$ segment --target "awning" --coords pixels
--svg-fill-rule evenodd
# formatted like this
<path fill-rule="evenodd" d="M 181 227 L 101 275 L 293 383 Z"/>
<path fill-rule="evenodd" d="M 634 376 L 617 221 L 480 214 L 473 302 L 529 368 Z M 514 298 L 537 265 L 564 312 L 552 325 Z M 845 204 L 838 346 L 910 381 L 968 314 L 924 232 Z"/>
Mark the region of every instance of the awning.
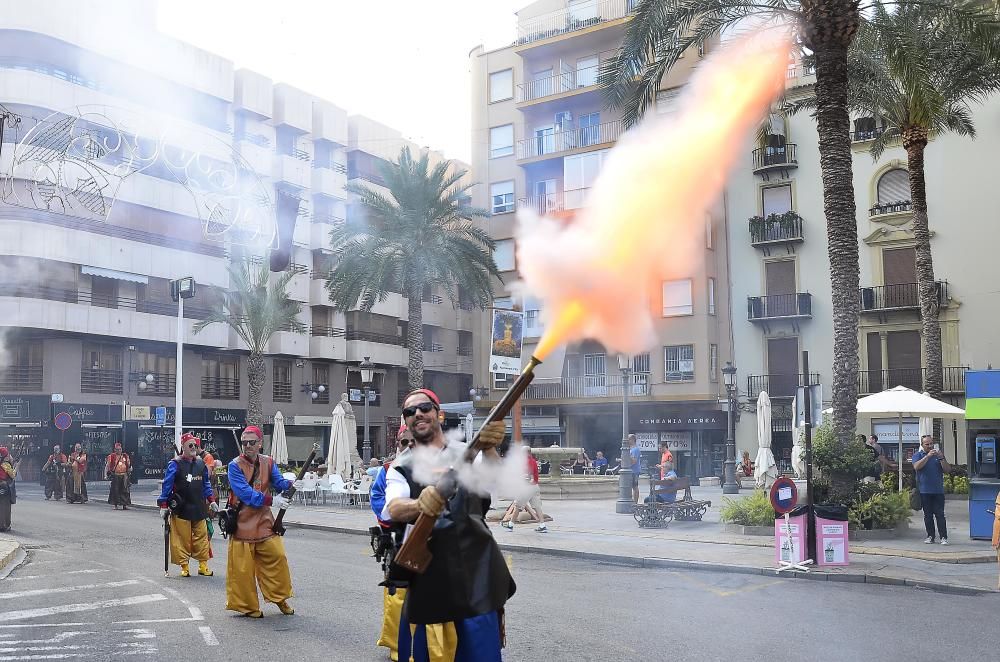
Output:
<path fill-rule="evenodd" d="M 0 423 L 0 427 L 25 428 L 37 428 L 41 427 L 41 422 L 32 422 L 10 423 Z"/>
<path fill-rule="evenodd" d="M 148 277 L 143 275 L 136 274 L 108 269 L 88 266 L 82 266 L 82 274 L 89 275 L 143 284 L 148 284 Z"/>

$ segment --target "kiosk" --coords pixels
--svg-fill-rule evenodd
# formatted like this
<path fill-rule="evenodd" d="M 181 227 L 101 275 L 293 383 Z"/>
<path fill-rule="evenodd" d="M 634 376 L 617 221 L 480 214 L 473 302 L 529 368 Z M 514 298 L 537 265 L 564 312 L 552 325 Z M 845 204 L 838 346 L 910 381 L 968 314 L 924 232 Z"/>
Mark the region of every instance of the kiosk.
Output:
<path fill-rule="evenodd" d="M 970 538 L 991 540 L 994 517 L 989 511 L 994 510 L 996 498 L 1000 490 L 1000 466 L 997 461 L 1000 448 L 1000 370 L 971 371 L 966 371 L 966 406 L 967 452 L 970 484 L 969 491 Z"/>

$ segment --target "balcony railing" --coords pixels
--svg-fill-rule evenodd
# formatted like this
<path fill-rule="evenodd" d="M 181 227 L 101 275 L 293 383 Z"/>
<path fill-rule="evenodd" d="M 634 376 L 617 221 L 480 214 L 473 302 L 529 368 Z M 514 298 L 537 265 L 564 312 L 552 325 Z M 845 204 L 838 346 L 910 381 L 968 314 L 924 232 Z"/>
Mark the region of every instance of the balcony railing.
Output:
<path fill-rule="evenodd" d="M 598 24 L 622 18 L 628 15 L 635 7 L 639 0 L 594 0 L 590 2 L 579 3 L 567 8 L 526 19 L 518 24 L 516 45 L 523 45 L 544 39 L 588 28 Z"/>
<path fill-rule="evenodd" d="M 361 179 L 382 187 L 386 187 L 386 183 L 382 175 L 373 171 L 355 168 L 348 168 L 348 179 Z"/>
<path fill-rule="evenodd" d="M 872 312 L 892 310 L 920 309 L 919 287 L 917 283 L 898 284 L 860 288 L 859 293 L 862 312 Z M 936 284 L 939 304 L 944 305 L 948 299 L 948 281 L 937 281 Z"/>
<path fill-rule="evenodd" d="M 272 388 L 272 399 L 276 402 L 291 402 L 292 398 L 292 386 L 290 382 L 282 382 L 274 381 Z"/>
<path fill-rule="evenodd" d="M 865 394 L 880 392 L 901 385 L 916 391 L 921 392 L 925 390 L 927 381 L 927 368 L 897 368 L 882 370 L 863 370 L 859 372 L 858 388 L 860 393 Z M 951 366 L 942 368 L 943 392 L 948 393 L 965 393 L 965 373 L 969 368 L 965 366 Z"/>
<path fill-rule="evenodd" d="M 444 300 L 442 296 L 433 293 L 422 296 L 422 303 L 439 304 L 437 305 L 443 304 Z"/>
<path fill-rule="evenodd" d="M 344 329 L 330 326 L 316 325 L 312 325 L 310 333 L 312 337 L 322 337 L 343 338 L 346 334 Z"/>
<path fill-rule="evenodd" d="M 876 128 L 856 129 L 850 133 L 852 142 L 862 142 L 874 140 L 883 134 L 886 130 L 882 127 L 874 127 Z"/>
<path fill-rule="evenodd" d="M 201 384 L 201 396 L 205 399 L 215 399 L 238 400 L 240 397 L 240 379 L 209 377 L 203 376 Z"/>
<path fill-rule="evenodd" d="M 473 351 L 472 347 L 464 346 L 459 346 L 457 350 L 457 355 L 464 357 L 470 357 L 473 355 Z"/>
<path fill-rule="evenodd" d="M 169 373 L 153 373 L 137 371 L 133 371 L 130 375 L 130 382 L 136 383 L 135 390 L 140 395 L 170 395 L 174 394 L 176 386 L 176 375 Z M 152 375 L 154 380 L 150 383 L 145 380 L 146 375 Z M 145 387 L 140 386 L 145 383 Z"/>
<path fill-rule="evenodd" d="M 756 247 L 772 243 L 791 242 L 799 242 L 803 241 L 802 228 L 802 219 L 797 215 L 786 217 L 774 214 L 765 219 L 758 216 L 753 218 L 749 222 L 749 227 L 751 238 L 751 244 Z"/>
<path fill-rule="evenodd" d="M 526 159 L 548 155 L 553 155 L 574 149 L 599 145 L 616 141 L 624 131 L 624 127 L 621 121 L 613 121 L 597 125 L 559 131 L 554 133 L 524 139 L 517 142 L 517 159 Z"/>
<path fill-rule="evenodd" d="M 364 341 L 399 346 L 405 346 L 406 340 L 404 337 L 386 334 L 377 333 L 366 331 L 352 330 L 348 329 L 346 332 L 346 339 L 349 341 Z"/>
<path fill-rule="evenodd" d="M 347 169 L 346 165 L 340 163 L 327 161 L 322 162 L 320 161 L 313 161 L 312 165 L 313 169 L 327 169 L 346 175 L 347 173 Z"/>
<path fill-rule="evenodd" d="M 304 162 L 310 162 L 312 159 L 308 151 L 296 148 L 290 148 L 290 149 L 279 151 L 279 156 L 288 156 Z"/>
<path fill-rule="evenodd" d="M 43 382 L 43 368 L 40 366 L 13 366 L 4 368 L 0 368 L 0 390 L 4 390 L 41 391 Z"/>
<path fill-rule="evenodd" d="M 796 144 L 791 143 L 787 143 L 780 147 L 763 147 L 754 149 L 752 153 L 753 167 L 753 172 L 758 173 L 774 169 L 784 169 L 797 167 L 796 148 Z"/>
<path fill-rule="evenodd" d="M 15 285 L 1 293 L 5 296 L 38 299 L 116 309 L 131 310 L 139 312 L 176 317 L 178 304 L 171 302 L 163 302 L 144 300 L 137 300 L 133 297 L 104 295 L 74 290 L 31 285 Z M 206 319 L 212 312 L 209 308 L 185 305 L 184 310 L 184 317 L 190 319 Z"/>
<path fill-rule="evenodd" d="M 270 139 L 264 135 L 245 131 L 243 132 L 237 132 L 235 139 L 238 141 L 243 141 L 257 146 L 266 148 L 270 147 L 271 143 Z"/>
<path fill-rule="evenodd" d="M 313 212 L 311 216 L 311 221 L 315 224 L 324 224 L 331 225 L 345 222 L 344 218 L 328 213 L 319 213 Z"/>
<path fill-rule="evenodd" d="M 797 386 L 805 386 L 804 373 L 776 373 L 761 375 L 747 375 L 747 392 L 750 398 L 754 400 L 761 391 L 766 391 L 771 398 L 790 398 L 795 396 Z M 819 383 L 820 377 L 818 373 L 810 373 L 810 383 L 814 384 Z"/>
<path fill-rule="evenodd" d="M 122 394 L 123 378 L 122 370 L 93 369 L 83 368 L 81 372 L 81 392 L 87 393 L 118 394 Z"/>
<path fill-rule="evenodd" d="M 521 103 L 544 98 L 565 92 L 596 85 L 599 72 L 599 64 L 595 66 L 580 68 L 518 84 L 516 91 L 516 102 Z"/>
<path fill-rule="evenodd" d="M 907 212 L 912 210 L 912 201 L 907 200 L 884 203 L 880 203 L 875 205 L 869 209 L 869 215 L 872 217 L 893 213 Z"/>
<path fill-rule="evenodd" d="M 622 398 L 624 394 L 623 388 L 624 380 L 621 375 L 592 375 L 580 377 L 570 377 L 559 379 L 537 379 L 530 384 L 525 394 L 526 399 L 543 399 L 606 398 Z M 637 374 L 630 377 L 630 396 L 643 396 L 649 394 L 649 376 L 645 374 Z"/>
<path fill-rule="evenodd" d="M 769 295 L 757 297 L 748 297 L 748 321 L 761 321 L 779 319 L 804 318 L 811 318 L 811 293 L 794 293 L 790 294 Z"/>

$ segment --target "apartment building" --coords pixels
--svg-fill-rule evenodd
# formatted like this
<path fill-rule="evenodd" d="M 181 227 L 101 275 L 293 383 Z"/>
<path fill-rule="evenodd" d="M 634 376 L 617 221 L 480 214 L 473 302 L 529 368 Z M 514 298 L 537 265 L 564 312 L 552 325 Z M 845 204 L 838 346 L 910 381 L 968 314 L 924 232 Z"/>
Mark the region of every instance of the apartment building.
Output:
<path fill-rule="evenodd" d="M 155 3 L 52 1 L 32 11 L 5 15 L 0 42 L 0 114 L 2 118 L 0 228 L 0 442 L 27 458 L 23 471 L 30 480 L 51 443 L 86 443 L 93 458 L 102 457 L 119 438 L 137 455 L 142 475 L 158 475 L 170 450 L 176 380 L 183 380 L 185 428 L 199 433 L 225 460 L 235 454 L 235 432 L 244 421 L 247 396 L 246 347 L 225 325 L 212 325 L 196 335 L 192 326 L 221 304 L 236 256 L 262 257 L 260 244 L 245 237 L 256 225 L 227 227 L 236 218 L 253 222 L 254 213 L 274 216 L 273 203 L 283 193 L 298 199 L 288 292 L 302 307 L 304 334 L 282 329 L 271 338 L 266 359 L 265 416 L 284 413 L 291 457 L 304 458 L 313 442 L 326 443 L 333 406 L 346 393 L 361 427 L 363 394 L 358 364 L 367 355 L 378 367 L 368 409 L 375 455 L 381 455 L 398 426 L 399 393 L 406 390 L 406 300 L 395 294 L 370 312 L 335 310 L 329 302 L 323 277 L 333 264 L 328 238 L 330 227 L 352 214 L 352 200 L 343 187 L 350 180 L 379 185 L 377 162 L 394 158 L 406 142 L 398 131 L 347 112 L 333 103 L 248 70 L 234 70 L 232 62 L 156 32 Z M 472 333 L 479 313 L 443 300 L 439 292 L 424 295 L 425 355 L 430 385 L 452 400 L 471 388 Z M 177 306 L 170 297 L 170 280 L 189 276 L 197 282 L 196 297 L 185 302 L 183 375 L 178 373 L 175 356 Z M 95 20 L 103 10 L 127 19 L 127 28 Z M 70 414 L 70 428 L 58 431 L 53 421 L 60 412 Z M 166 425 L 156 425 L 154 410 L 168 405 Z"/>
<path fill-rule="evenodd" d="M 792 440 L 791 396 L 804 378 L 801 353 L 807 349 L 812 383 L 821 382 L 828 402 L 832 383 L 833 345 L 831 289 L 815 120 L 805 114 L 789 117 L 771 115 L 767 141 L 746 143 L 744 165 L 729 181 L 727 200 L 735 353 L 742 395 L 749 401 L 737 430 L 738 446 L 755 454 L 756 422 L 752 407 L 761 390 L 767 390 L 773 405 L 772 426 L 774 452 L 780 468 L 788 470 Z M 991 272 L 993 226 L 997 217 L 991 199 L 993 148 L 1000 139 L 1000 102 L 995 98 L 975 110 L 976 140 L 949 134 L 933 136 L 926 153 L 926 179 L 935 276 L 939 283 L 945 396 L 957 406 L 964 407 L 964 373 L 968 368 L 983 369 L 1000 361 L 1000 342 L 995 331 L 1000 297 Z M 883 125 L 875 118 L 857 117 L 852 126 L 853 169 L 860 254 L 859 396 L 902 385 L 920 391 L 924 390 L 926 366 L 923 355 L 906 153 L 897 142 L 874 161 L 868 151 Z M 858 433 L 877 433 L 889 455 L 897 455 L 897 419 L 865 418 L 858 420 Z M 964 420 L 952 428 L 950 421 L 943 430 L 943 447 L 951 459 L 965 463 Z M 788 64 L 788 95 L 809 94 L 816 77 L 796 63 Z M 904 455 L 909 456 L 917 448 L 917 419 L 904 420 Z"/>
<path fill-rule="evenodd" d="M 526 209 L 571 220 L 575 212 L 585 206 L 588 190 L 601 169 L 602 160 L 624 130 L 619 114 L 606 108 L 597 84 L 599 66 L 618 49 L 633 3 L 628 0 L 540 0 L 517 12 L 517 33 L 508 47 L 487 51 L 479 46 L 471 52 L 473 169 L 478 186 L 475 203 L 490 209 L 489 230 L 497 242 L 495 259 L 505 281 L 496 288 L 496 307 L 518 307 L 525 312 L 525 355 L 529 354 L 543 332 L 540 303 L 532 298 L 514 299 L 508 287 L 517 277 L 515 230 L 518 209 Z M 651 304 L 656 310 L 656 348 L 631 358 L 632 378 L 626 385 L 616 357 L 595 341 L 584 342 L 557 349 L 536 372 L 536 378 L 523 399 L 522 437 L 533 446 L 558 444 L 618 457 L 621 443 L 623 395 L 628 388 L 631 426 L 643 448 L 655 451 L 658 440 L 667 441 L 680 461 L 680 474 L 698 476 L 721 474 L 726 424 L 720 368 L 730 358 L 726 210 L 721 202 L 705 216 L 704 254 L 699 267 L 683 279 L 663 283 Z M 488 367 L 489 319 L 481 326 L 474 369 L 478 408 L 490 407 L 509 384 L 510 376 L 491 374 Z M 666 79 L 657 101 L 657 112 L 671 113 L 676 93 L 700 58 L 693 52 Z"/>

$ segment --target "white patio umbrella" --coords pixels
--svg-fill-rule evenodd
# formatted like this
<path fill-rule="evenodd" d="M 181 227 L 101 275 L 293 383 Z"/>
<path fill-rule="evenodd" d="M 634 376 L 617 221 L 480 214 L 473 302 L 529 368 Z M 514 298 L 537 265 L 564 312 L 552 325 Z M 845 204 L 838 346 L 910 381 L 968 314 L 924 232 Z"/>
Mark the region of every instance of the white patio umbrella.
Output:
<path fill-rule="evenodd" d="M 350 480 L 351 474 L 350 439 L 344 408 L 338 403 L 332 413 L 330 441 L 327 459 L 327 471 L 328 475 L 339 474 L 346 481 Z"/>
<path fill-rule="evenodd" d="M 761 391 L 758 398 L 757 407 L 757 420 L 759 449 L 755 461 L 754 472 L 755 482 L 758 487 L 766 487 L 768 475 L 773 481 L 777 476 L 777 467 L 771 449 L 772 436 L 771 431 L 771 405 L 769 397 L 766 391 Z"/>
<path fill-rule="evenodd" d="M 897 387 L 859 399 L 857 405 L 857 412 L 867 414 L 895 414 L 898 419 L 899 430 L 898 437 L 898 462 L 899 466 L 898 479 L 898 489 L 902 492 L 902 464 L 903 460 L 902 437 L 902 418 L 907 417 L 952 417 L 964 415 L 964 410 L 940 401 L 902 386 Z"/>
<path fill-rule="evenodd" d="M 288 464 L 288 455 L 286 435 L 284 425 L 284 418 L 281 412 L 275 412 L 271 443 L 271 456 L 275 463 L 280 464 Z"/>
<path fill-rule="evenodd" d="M 791 458 L 792 466 L 797 478 L 804 478 L 806 474 L 804 437 L 804 422 L 799 422 L 797 414 L 797 399 L 793 397 L 792 401 L 793 423 L 792 433 L 793 439 L 793 444 L 791 452 Z"/>
<path fill-rule="evenodd" d="M 473 416 L 472 413 L 468 413 L 465 418 L 464 422 L 465 440 L 468 443 L 470 443 L 475 433 L 474 428 Z"/>

